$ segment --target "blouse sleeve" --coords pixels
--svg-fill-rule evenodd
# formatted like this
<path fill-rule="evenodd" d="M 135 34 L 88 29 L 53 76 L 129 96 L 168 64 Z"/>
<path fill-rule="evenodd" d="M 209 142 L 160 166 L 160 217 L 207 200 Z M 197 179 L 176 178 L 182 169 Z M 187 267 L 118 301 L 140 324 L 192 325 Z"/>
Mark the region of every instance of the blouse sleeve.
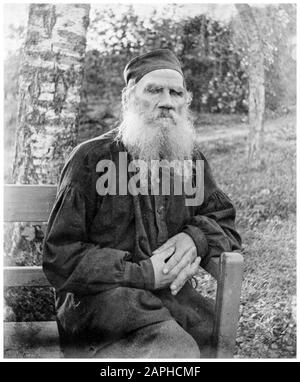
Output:
<path fill-rule="evenodd" d="M 235 225 L 236 210 L 231 200 L 216 184 L 214 180 L 208 162 L 201 152 L 201 159 L 204 160 L 204 201 L 196 210 L 195 214 L 183 229 L 183 231 L 191 236 L 195 243 L 198 255 L 202 258 L 201 265 L 205 266 L 211 257 L 218 257 L 223 252 L 230 252 L 241 248 L 241 240 L 240 236 L 236 230 Z"/>
<path fill-rule="evenodd" d="M 130 262 L 131 254 L 128 252 L 111 248 L 101 248 L 97 245 L 88 241 L 86 219 L 86 198 L 75 186 L 67 185 L 60 190 L 50 217 L 44 241 L 43 254 L 43 269 L 51 284 L 59 291 L 65 291 L 80 294 L 91 294 L 120 286 L 126 286 L 143 289 L 152 289 L 154 285 L 154 277 L 153 268 L 149 258 L 138 263 Z"/>

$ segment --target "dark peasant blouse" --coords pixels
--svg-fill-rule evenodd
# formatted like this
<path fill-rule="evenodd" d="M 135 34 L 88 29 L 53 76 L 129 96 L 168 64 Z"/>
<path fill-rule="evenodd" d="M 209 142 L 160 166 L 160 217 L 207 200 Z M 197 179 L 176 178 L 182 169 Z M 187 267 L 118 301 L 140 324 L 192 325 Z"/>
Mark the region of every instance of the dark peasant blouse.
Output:
<path fill-rule="evenodd" d="M 114 140 L 115 130 L 104 135 L 83 143 L 74 149 L 61 174 L 56 201 L 51 213 L 44 242 L 43 265 L 47 277 L 56 290 L 58 318 L 65 330 L 74 333 L 84 329 L 89 329 L 100 333 L 102 338 L 112 335 L 120 337 L 125 333 L 149 323 L 175 318 L 184 328 L 191 317 L 194 325 L 199 318 L 188 305 L 189 296 L 194 293 L 189 282 L 175 298 L 168 290 L 154 291 L 154 273 L 150 258 L 153 251 L 171 237 L 180 232 L 184 232 L 191 236 L 195 243 L 198 253 L 204 266 L 211 257 L 219 256 L 222 252 L 240 249 L 241 239 L 234 226 L 235 209 L 229 197 L 217 187 L 206 159 L 200 151 L 195 151 L 194 159 L 204 160 L 204 201 L 200 206 L 186 207 L 184 195 L 109 195 L 101 196 L 97 193 L 96 184 L 100 174 L 96 172 L 97 163 L 103 159 L 113 160 L 116 165 L 118 179 L 119 152 L 124 150 L 122 144 Z"/>

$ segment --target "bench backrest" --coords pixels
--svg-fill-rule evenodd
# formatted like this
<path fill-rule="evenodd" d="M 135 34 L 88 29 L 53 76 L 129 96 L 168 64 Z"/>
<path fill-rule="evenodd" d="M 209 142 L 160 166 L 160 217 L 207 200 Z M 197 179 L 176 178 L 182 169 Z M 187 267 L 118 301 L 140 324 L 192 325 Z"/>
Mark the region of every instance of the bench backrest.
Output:
<path fill-rule="evenodd" d="M 27 222 L 40 223 L 47 222 L 50 213 L 56 196 L 57 187 L 53 185 L 4 185 L 4 222 Z M 49 287 L 50 285 L 44 274 L 41 266 L 24 266 L 20 267 L 4 267 L 4 283 L 5 287 L 18 286 L 28 286 Z"/>
<path fill-rule="evenodd" d="M 50 213 L 56 196 L 57 187 L 53 185 L 4 185 L 4 222 L 47 222 Z"/>

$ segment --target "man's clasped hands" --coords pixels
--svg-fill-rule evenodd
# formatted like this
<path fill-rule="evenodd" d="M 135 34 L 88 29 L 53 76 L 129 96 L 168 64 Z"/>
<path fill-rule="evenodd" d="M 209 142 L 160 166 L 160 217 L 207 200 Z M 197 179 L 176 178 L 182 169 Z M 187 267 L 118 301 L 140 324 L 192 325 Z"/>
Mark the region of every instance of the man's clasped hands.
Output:
<path fill-rule="evenodd" d="M 151 260 L 154 271 L 155 283 L 154 289 L 162 289 L 169 286 L 172 294 L 176 295 L 188 280 L 192 278 L 197 273 L 201 258 L 197 256 L 197 250 L 193 239 L 187 234 L 182 232 L 172 237 L 161 246 L 154 251 Z"/>

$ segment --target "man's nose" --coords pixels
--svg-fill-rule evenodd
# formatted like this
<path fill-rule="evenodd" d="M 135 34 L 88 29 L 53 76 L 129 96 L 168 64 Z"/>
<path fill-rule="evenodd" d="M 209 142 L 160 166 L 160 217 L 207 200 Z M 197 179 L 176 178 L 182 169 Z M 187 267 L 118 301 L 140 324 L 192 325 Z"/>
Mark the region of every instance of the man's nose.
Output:
<path fill-rule="evenodd" d="M 169 92 L 164 92 L 161 94 L 161 98 L 158 107 L 162 109 L 166 109 L 170 110 L 171 109 L 175 109 L 173 101 L 170 96 Z"/>

